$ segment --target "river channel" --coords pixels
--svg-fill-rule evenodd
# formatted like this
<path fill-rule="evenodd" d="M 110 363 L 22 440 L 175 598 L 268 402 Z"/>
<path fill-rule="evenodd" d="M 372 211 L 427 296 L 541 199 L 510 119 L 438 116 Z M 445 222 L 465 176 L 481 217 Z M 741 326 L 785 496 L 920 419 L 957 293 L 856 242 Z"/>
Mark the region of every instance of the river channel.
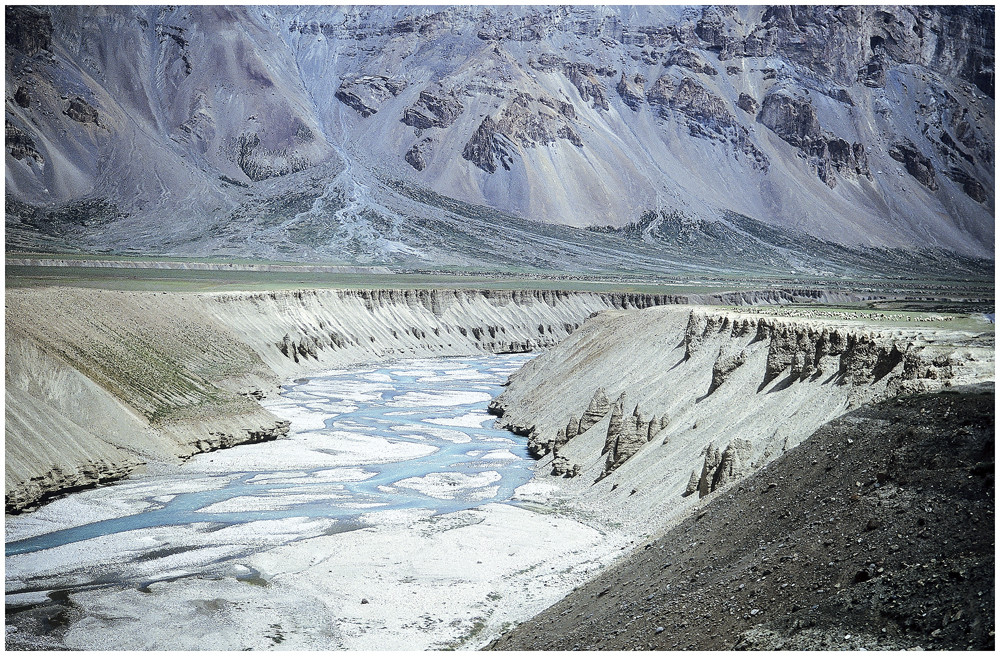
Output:
<path fill-rule="evenodd" d="M 7 647 L 14 648 L 139 649 L 429 649 L 477 645 L 503 628 L 544 608 L 612 560 L 622 538 L 547 509 L 544 500 L 555 484 L 536 478 L 524 439 L 494 428 L 485 407 L 530 355 L 414 360 L 334 371 L 291 382 L 266 407 L 291 423 L 289 438 L 198 455 L 179 465 L 154 464 L 125 481 L 61 498 L 34 512 L 5 518 Z"/>
<path fill-rule="evenodd" d="M 253 549 L 294 539 L 297 525 L 305 536 L 315 534 L 321 519 L 325 534 L 359 528 L 408 511 L 446 513 L 509 499 L 515 488 L 529 480 L 532 471 L 523 439 L 491 428 L 485 404 L 501 390 L 506 377 L 528 359 L 525 355 L 407 361 L 386 367 L 337 370 L 289 384 L 268 409 L 293 423 L 289 439 L 200 455 L 180 467 L 164 468 L 109 487 L 78 493 L 31 514 L 6 519 L 7 594 L 68 584 L 73 586 L 158 580 L 165 574 L 181 575 Z M 156 529 L 172 526 L 181 537 L 166 545 L 155 539 Z M 270 532 L 280 529 L 275 540 L 262 540 L 252 529 Z M 159 572 L 148 567 L 153 560 L 165 565 Z M 221 534 L 220 540 L 197 538 Z M 110 562 L 94 561 L 104 553 Z M 46 561 L 63 571 L 56 574 Z M 73 563 L 72 554 L 84 556 Z M 91 572 L 76 570 L 84 564 Z M 239 535 L 251 538 L 241 544 Z"/>

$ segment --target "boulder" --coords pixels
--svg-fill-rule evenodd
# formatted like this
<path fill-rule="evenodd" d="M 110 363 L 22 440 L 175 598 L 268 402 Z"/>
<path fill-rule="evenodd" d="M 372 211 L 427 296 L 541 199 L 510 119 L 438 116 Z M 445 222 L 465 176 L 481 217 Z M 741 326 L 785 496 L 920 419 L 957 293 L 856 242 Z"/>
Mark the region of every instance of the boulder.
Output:
<path fill-rule="evenodd" d="M 87 123 L 98 124 L 98 113 L 96 109 L 91 106 L 81 97 L 72 98 L 68 107 L 63 113 L 70 118 L 81 123 Z"/>
<path fill-rule="evenodd" d="M 427 166 L 427 162 L 424 156 L 425 149 L 430 143 L 429 139 L 424 139 L 423 141 L 416 143 L 408 150 L 404 156 L 404 160 L 413 167 L 416 171 L 423 171 Z"/>
<path fill-rule="evenodd" d="M 753 97 L 746 93 L 741 93 L 737 102 L 737 106 L 745 112 L 752 116 L 756 116 L 759 109 L 759 104 Z"/>
<path fill-rule="evenodd" d="M 406 88 L 407 84 L 404 80 L 377 75 L 366 75 L 360 77 L 344 80 L 334 95 L 340 101 L 358 112 L 364 119 L 376 114 L 382 103 L 396 96 Z"/>
<path fill-rule="evenodd" d="M 446 93 L 438 89 L 432 90 L 426 89 L 421 91 L 417 100 L 414 105 L 404 111 L 402 122 L 420 130 L 434 127 L 441 128 L 451 125 L 458 117 L 464 109 L 463 105 L 453 93 Z"/>

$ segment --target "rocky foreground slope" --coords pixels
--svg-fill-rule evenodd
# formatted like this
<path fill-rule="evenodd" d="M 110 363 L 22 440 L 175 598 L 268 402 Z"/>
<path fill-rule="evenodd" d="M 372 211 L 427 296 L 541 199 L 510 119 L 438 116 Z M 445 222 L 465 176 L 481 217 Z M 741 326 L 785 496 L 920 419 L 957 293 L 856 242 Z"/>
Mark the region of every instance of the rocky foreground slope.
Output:
<path fill-rule="evenodd" d="M 681 524 L 637 549 L 628 559 L 490 645 L 494 649 L 538 650 L 725 649 L 784 650 L 906 649 L 987 650 L 995 649 L 995 393 L 992 385 L 896 398 L 860 408 L 824 426 L 796 448 L 732 488 L 704 499 Z"/>
<path fill-rule="evenodd" d="M 708 240 L 693 256 L 719 255 L 719 232 L 746 239 L 746 220 L 797 231 L 836 245 L 946 249 L 989 259 L 994 251 L 994 11 L 992 7 L 701 7 L 294 7 L 19 7 L 6 7 L 6 178 L 8 244 L 38 248 L 251 255 L 257 257 L 472 265 L 499 249 L 504 266 L 607 267 L 619 264 L 618 256 L 581 257 L 581 243 L 627 252 L 641 247 L 532 224 L 632 227 L 631 241 L 680 248 L 677 257 L 692 256 L 686 233 L 702 233 Z M 780 248 L 768 255 L 788 263 Z"/>

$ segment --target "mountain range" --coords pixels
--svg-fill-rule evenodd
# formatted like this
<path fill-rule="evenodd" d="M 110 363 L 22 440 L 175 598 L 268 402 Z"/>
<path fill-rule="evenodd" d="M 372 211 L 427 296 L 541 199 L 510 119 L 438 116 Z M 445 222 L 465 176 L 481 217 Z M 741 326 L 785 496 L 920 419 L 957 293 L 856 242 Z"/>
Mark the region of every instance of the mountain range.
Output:
<path fill-rule="evenodd" d="M 596 269 L 668 271 L 736 268 L 815 271 L 880 271 L 877 253 L 906 270 L 914 256 L 927 266 L 994 258 L 994 8 L 990 6 L 709 7 L 535 6 L 164 7 L 6 6 L 6 249 L 235 256 L 285 260 L 392 264 L 408 267 L 496 267 L 582 271 Z"/>

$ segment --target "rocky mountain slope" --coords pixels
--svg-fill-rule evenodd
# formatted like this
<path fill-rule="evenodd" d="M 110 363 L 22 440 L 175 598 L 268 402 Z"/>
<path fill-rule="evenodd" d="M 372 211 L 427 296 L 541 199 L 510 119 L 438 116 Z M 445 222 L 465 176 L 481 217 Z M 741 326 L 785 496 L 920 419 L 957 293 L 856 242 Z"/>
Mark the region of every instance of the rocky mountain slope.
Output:
<path fill-rule="evenodd" d="M 490 645 L 495 649 L 537 650 L 722 649 L 803 650 L 911 649 L 989 650 L 995 647 L 994 512 L 994 390 L 989 386 L 898 398 L 862 408 L 825 425 L 802 444 L 737 486 L 704 499 L 683 523 L 637 549 L 628 559 Z"/>
<path fill-rule="evenodd" d="M 231 254 L 351 262 L 468 265 L 487 258 L 498 265 L 586 269 L 591 251 L 602 268 L 639 258 L 674 271 L 691 256 L 740 267 L 743 255 L 718 230 L 759 241 L 740 216 L 797 237 L 791 249 L 763 240 L 778 269 L 846 246 L 936 248 L 992 259 L 994 247 L 993 7 L 345 7 L 6 7 L 6 218 L 9 247 Z M 693 248 L 664 217 L 682 217 L 712 239 Z M 627 234 L 586 233 L 542 224 L 622 227 L 631 223 L 644 228 Z"/>

